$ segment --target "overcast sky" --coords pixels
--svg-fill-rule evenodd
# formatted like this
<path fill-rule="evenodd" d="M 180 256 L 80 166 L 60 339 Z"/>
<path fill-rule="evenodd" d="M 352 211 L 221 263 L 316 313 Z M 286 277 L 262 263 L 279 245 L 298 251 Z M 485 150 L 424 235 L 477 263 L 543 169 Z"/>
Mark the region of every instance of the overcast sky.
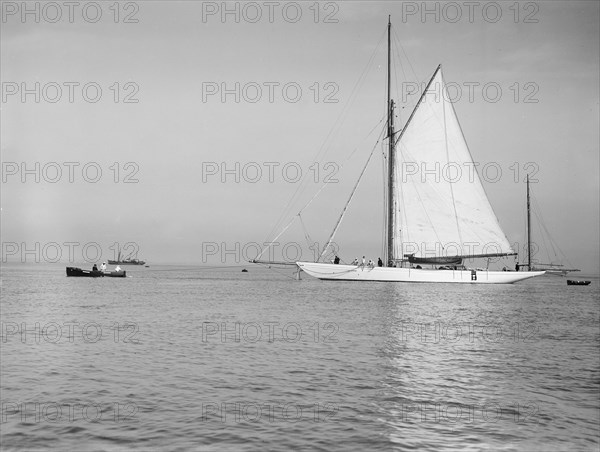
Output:
<path fill-rule="evenodd" d="M 396 121 L 403 125 L 417 96 L 410 90 L 428 79 L 441 62 L 446 82 L 452 82 L 457 114 L 475 161 L 503 171 L 499 177 L 491 171 L 484 179 L 485 190 L 508 240 L 522 247 L 525 241 L 525 171 L 535 171 L 533 191 L 548 230 L 571 263 L 591 274 L 599 271 L 599 2 L 482 2 L 428 3 L 428 14 L 421 2 L 228 3 L 231 12 L 222 16 L 222 2 L 153 2 L 79 3 L 70 9 L 62 3 L 28 3 L 25 16 L 22 2 L 2 2 L 1 42 L 2 112 L 2 226 L 3 260 L 21 259 L 22 244 L 33 250 L 38 242 L 40 260 L 52 260 L 57 253 L 46 244 L 59 243 L 63 262 L 69 259 L 67 242 L 76 242 L 74 261 L 83 265 L 82 246 L 98 242 L 105 258 L 112 258 L 111 244 L 133 242 L 139 247 L 138 257 L 153 263 L 235 264 L 247 244 L 265 241 L 301 182 L 295 182 L 297 169 L 309 176 L 295 211 L 319 190 L 327 174 L 340 181 L 329 184 L 303 217 L 311 240 L 324 244 L 376 140 L 385 106 L 385 29 L 391 13 L 395 40 L 403 46 L 394 53 L 394 95 L 400 107 Z M 376 259 L 381 253 L 382 195 L 382 149 L 378 148 L 336 241 L 347 261 L 362 253 Z M 301 225 L 294 225 L 281 240 L 307 243 Z M 239 242 L 240 253 L 221 257 L 223 244 L 232 251 Z M 223 176 L 221 163 L 233 171 Z"/>

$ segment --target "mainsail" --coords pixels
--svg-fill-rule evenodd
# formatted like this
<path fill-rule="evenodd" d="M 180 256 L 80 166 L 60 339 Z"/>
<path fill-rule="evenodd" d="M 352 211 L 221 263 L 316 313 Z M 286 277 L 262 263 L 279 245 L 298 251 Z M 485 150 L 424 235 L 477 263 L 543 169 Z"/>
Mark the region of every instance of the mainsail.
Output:
<path fill-rule="evenodd" d="M 397 228 L 394 235 L 395 256 L 434 257 L 470 256 L 479 257 L 515 254 L 500 226 L 486 195 L 451 102 L 439 65 L 398 139 L 395 173 L 394 202 Z"/>

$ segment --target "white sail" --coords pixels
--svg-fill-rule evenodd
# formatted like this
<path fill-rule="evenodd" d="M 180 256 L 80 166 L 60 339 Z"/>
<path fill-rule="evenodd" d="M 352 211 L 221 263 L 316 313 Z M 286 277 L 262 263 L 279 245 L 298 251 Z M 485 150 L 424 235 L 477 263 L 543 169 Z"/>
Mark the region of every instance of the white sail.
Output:
<path fill-rule="evenodd" d="M 396 150 L 397 154 L 395 173 L 395 224 L 401 226 L 395 232 L 395 258 L 410 254 L 422 258 L 460 256 L 476 256 L 514 253 L 497 220 L 480 180 L 444 83 L 441 68 L 439 66 L 400 136 Z"/>

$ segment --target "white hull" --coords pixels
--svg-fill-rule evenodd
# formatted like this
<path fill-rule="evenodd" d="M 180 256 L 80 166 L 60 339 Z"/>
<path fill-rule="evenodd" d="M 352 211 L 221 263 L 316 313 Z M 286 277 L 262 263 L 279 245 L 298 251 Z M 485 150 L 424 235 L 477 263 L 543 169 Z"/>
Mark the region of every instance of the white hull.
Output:
<path fill-rule="evenodd" d="M 411 268 L 377 267 L 346 265 L 304 262 L 296 262 L 299 268 L 314 277 L 325 280 L 364 281 L 416 282 L 443 283 L 500 284 L 509 284 L 537 276 L 543 275 L 546 271 L 537 271 L 517 272 L 513 271 L 457 270 L 419 269 Z"/>

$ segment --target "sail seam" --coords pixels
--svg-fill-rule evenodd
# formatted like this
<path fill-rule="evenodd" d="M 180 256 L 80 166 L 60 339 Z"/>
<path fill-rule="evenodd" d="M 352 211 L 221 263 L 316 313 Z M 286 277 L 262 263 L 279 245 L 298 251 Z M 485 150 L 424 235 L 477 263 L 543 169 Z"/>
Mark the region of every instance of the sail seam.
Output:
<path fill-rule="evenodd" d="M 443 76 L 443 72 L 440 72 L 442 85 L 441 90 L 441 98 L 443 109 L 444 138 L 445 142 L 446 159 L 447 163 L 450 163 L 449 153 L 448 146 L 447 125 L 446 120 L 446 104 L 444 96 L 446 92 L 445 82 Z M 453 185 L 451 181 L 448 181 L 450 188 L 451 195 L 454 213 L 455 221 L 459 238 L 461 244 L 464 243 L 461 232 L 455 198 L 454 193 Z M 443 244 L 442 247 L 443 250 Z"/>
<path fill-rule="evenodd" d="M 508 245 L 508 251 L 514 252 L 506 235 L 502 229 L 500 223 L 491 203 L 489 201 L 489 197 L 486 190 L 485 186 L 483 184 L 476 165 L 474 165 L 474 172 L 483 190 L 487 204 L 493 215 L 496 222 L 496 224 L 502 233 L 505 240 Z M 474 162 L 473 157 L 466 139 L 461 125 L 458 119 L 454 106 L 451 102 L 451 106 L 455 117 L 457 118 L 456 122 L 460 131 L 461 135 L 469 156 L 471 162 Z"/>

